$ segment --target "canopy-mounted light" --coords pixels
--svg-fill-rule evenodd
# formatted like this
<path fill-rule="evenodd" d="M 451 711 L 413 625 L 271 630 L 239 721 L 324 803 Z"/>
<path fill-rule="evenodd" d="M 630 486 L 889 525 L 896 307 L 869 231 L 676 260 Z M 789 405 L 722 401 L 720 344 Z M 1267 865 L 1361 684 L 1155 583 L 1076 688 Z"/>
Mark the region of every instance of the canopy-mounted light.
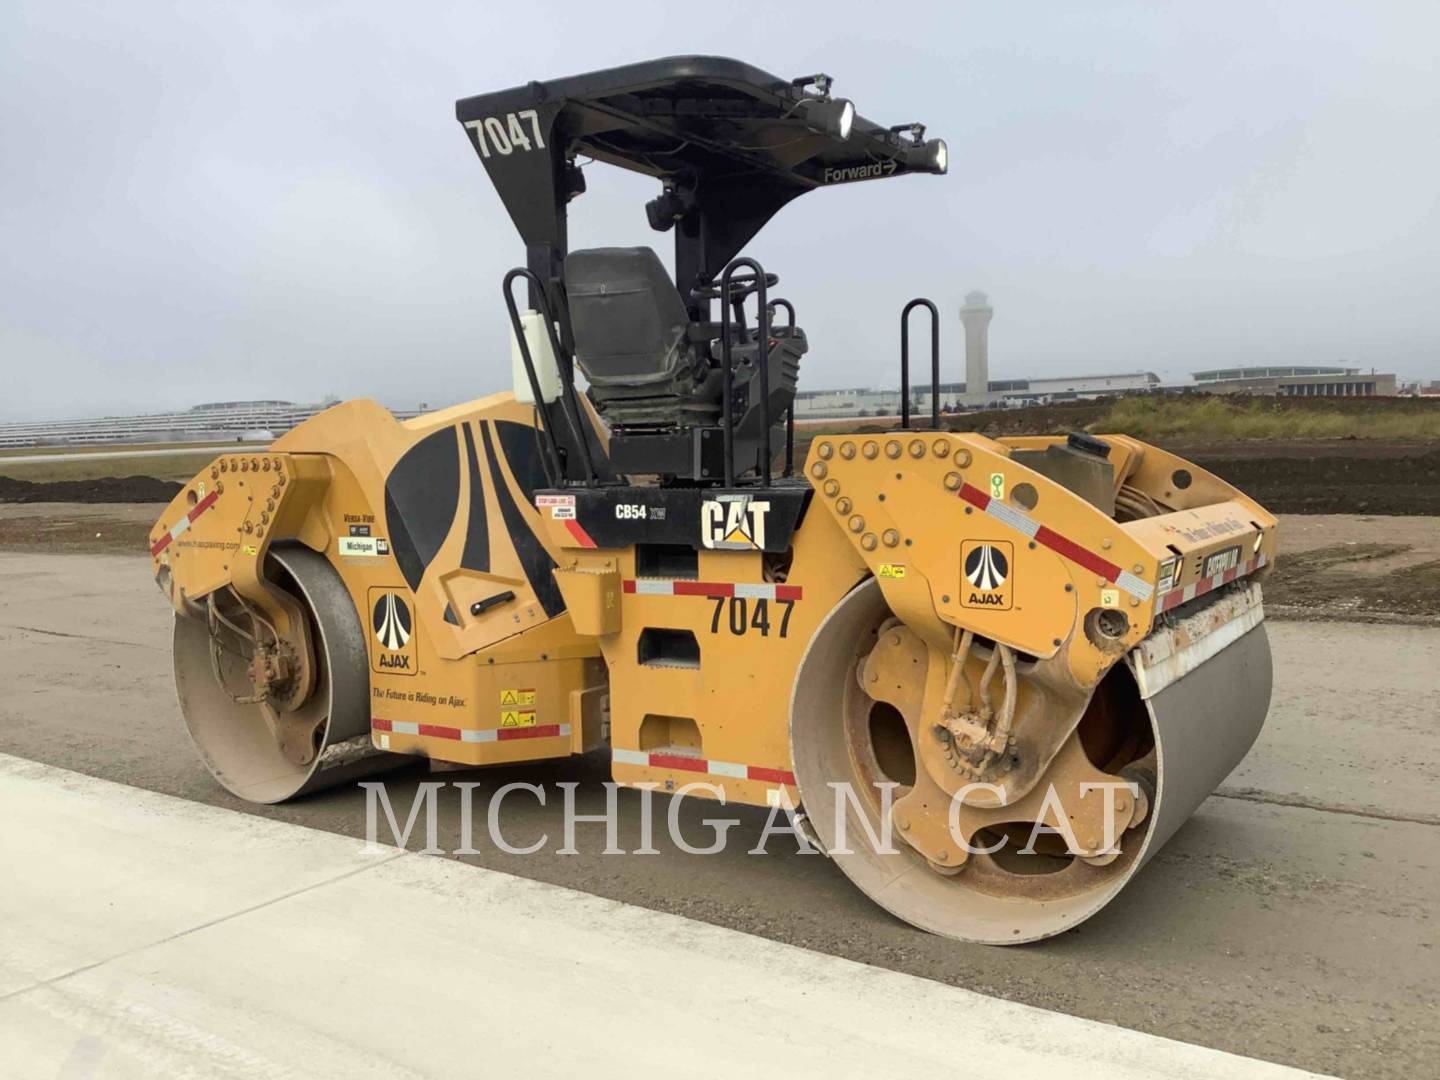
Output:
<path fill-rule="evenodd" d="M 851 100 L 840 98 L 831 99 L 805 98 L 797 106 L 797 113 L 811 130 L 843 140 L 848 139 L 855 119 L 855 108 Z"/>
<path fill-rule="evenodd" d="M 695 207 L 696 199 L 693 187 L 666 182 L 661 194 L 648 202 L 645 207 L 648 220 L 653 230 L 663 232 L 668 230 Z"/>
<path fill-rule="evenodd" d="M 936 138 L 928 141 L 924 144 L 927 168 L 931 173 L 943 175 L 948 172 L 948 148 L 945 140 Z"/>

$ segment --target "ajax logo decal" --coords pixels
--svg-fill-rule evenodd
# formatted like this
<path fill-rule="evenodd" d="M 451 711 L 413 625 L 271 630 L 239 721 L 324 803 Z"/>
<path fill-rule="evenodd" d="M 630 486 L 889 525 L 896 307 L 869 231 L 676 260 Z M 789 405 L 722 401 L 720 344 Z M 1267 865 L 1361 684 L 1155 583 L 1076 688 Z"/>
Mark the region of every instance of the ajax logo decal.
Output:
<path fill-rule="evenodd" d="M 371 623 L 374 636 L 380 647 L 374 654 L 373 665 L 375 670 L 382 673 L 412 675 L 416 673 L 416 653 L 412 610 L 406 600 L 395 590 L 386 588 L 372 588 L 369 593 L 372 609 Z"/>
<path fill-rule="evenodd" d="M 987 544 L 982 544 L 973 548 L 965 562 L 965 575 L 970 584 L 979 589 L 990 591 L 1002 586 L 1009 575 L 1009 561 L 998 548 Z"/>
<path fill-rule="evenodd" d="M 1010 543 L 997 541 L 967 541 L 962 545 L 961 565 L 965 583 L 961 591 L 962 607 L 1010 610 L 1013 602 L 1013 579 L 1012 575 L 1013 547 Z"/>
<path fill-rule="evenodd" d="M 408 642 L 412 631 L 411 615 L 408 606 L 394 592 L 387 592 L 381 596 L 374 606 L 372 622 L 377 638 L 384 648 L 397 651 L 404 648 Z"/>
<path fill-rule="evenodd" d="M 701 509 L 701 537 L 704 548 L 719 550 L 755 550 L 764 548 L 766 518 L 770 510 L 770 501 L 757 500 L 748 495 L 722 495 L 703 501 Z"/>

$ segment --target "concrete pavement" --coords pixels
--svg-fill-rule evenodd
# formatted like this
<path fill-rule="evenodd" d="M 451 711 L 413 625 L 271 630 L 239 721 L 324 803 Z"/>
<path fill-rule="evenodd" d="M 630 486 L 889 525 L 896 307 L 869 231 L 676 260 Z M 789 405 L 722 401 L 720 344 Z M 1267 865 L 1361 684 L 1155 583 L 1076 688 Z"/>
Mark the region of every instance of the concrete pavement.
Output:
<path fill-rule="evenodd" d="M 1440 970 L 1435 931 L 1440 863 L 1433 855 L 1440 812 L 1440 740 L 1432 697 L 1440 661 L 1440 629 L 1336 623 L 1271 622 L 1277 681 L 1273 710 L 1258 744 L 1216 798 L 1207 801 L 1115 902 L 1078 930 L 1034 946 L 998 950 L 934 938 L 899 923 L 865 898 L 824 858 L 798 856 L 773 840 L 765 857 L 744 854 L 760 835 L 765 813 L 735 811 L 741 822 L 724 854 L 702 859 L 668 848 L 650 859 L 604 857 L 604 826 L 581 825 L 579 855 L 556 855 L 561 830 L 559 781 L 575 781 L 582 814 L 604 809 L 605 755 L 445 775 L 444 779 L 481 782 L 477 800 L 512 780 L 550 787 L 548 807 L 525 798 L 507 801 L 507 836 L 526 844 L 548 833 L 552 843 L 536 857 L 510 856 L 486 844 L 462 862 L 552 883 L 992 995 L 1245 1055 L 1370 1080 L 1428 1075 L 1440 1051 Z M 169 658 L 169 610 L 150 582 L 146 558 L 0 552 L 0 751 L 256 816 L 360 837 L 366 820 L 363 791 L 343 787 L 275 808 L 239 803 L 212 781 L 188 744 L 176 710 Z M 404 812 L 427 773 L 418 765 L 387 776 L 395 806 Z M 451 788 L 440 799 L 440 845 L 460 847 L 458 802 Z M 631 791 L 620 793 L 621 847 L 638 847 L 638 807 Z M 686 834 L 703 843 L 709 807 L 685 807 Z"/>
<path fill-rule="evenodd" d="M 368 1077 L 484 1075 L 631 1077 L 662 1069 L 703 1076 L 771 1075 L 816 1076 L 926 1075 L 938 1070 L 1025 1076 L 1282 1080 L 1311 1074 L 1023 1005 L 523 878 L 389 849 L 367 856 L 354 839 L 196 804 L 0 754 L 0 860 L 10 882 L 0 893 L 0 1074 L 11 1076 Z"/>

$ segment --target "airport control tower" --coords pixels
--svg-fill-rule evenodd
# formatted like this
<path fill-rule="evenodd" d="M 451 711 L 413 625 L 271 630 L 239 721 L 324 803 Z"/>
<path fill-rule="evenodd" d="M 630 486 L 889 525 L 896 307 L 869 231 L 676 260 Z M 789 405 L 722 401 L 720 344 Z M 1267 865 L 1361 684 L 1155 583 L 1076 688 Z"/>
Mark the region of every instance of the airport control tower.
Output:
<path fill-rule="evenodd" d="M 966 295 L 964 304 L 960 310 L 960 316 L 965 329 L 966 353 L 966 388 L 965 401 L 969 404 L 980 404 L 989 401 L 988 384 L 988 328 L 994 312 L 985 293 L 975 289 Z"/>

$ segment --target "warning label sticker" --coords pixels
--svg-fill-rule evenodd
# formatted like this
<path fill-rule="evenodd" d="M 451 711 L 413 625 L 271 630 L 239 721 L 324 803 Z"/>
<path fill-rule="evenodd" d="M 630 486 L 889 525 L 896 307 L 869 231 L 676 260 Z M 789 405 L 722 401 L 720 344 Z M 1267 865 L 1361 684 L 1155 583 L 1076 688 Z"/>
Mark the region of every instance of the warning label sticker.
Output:
<path fill-rule="evenodd" d="M 906 568 L 905 564 L 881 563 L 878 568 L 878 577 L 885 579 L 889 579 L 900 580 L 905 578 L 906 574 Z"/>
<path fill-rule="evenodd" d="M 1157 584 L 1158 591 L 1168 591 L 1175 583 L 1178 573 L 1180 562 L 1179 558 L 1170 558 L 1160 563 Z"/>
<path fill-rule="evenodd" d="M 499 703 L 501 707 L 534 706 L 536 698 L 534 688 L 511 688 L 501 690 L 499 694 Z"/>
<path fill-rule="evenodd" d="M 548 509 L 551 519 L 572 520 L 576 517 L 575 495 L 566 495 L 540 494 L 535 497 L 535 506 L 543 512 Z"/>
<path fill-rule="evenodd" d="M 536 725 L 536 714 L 534 708 L 528 709 L 509 709 L 501 711 L 500 728 L 506 728 L 532 727 Z"/>
<path fill-rule="evenodd" d="M 548 509 L 552 519 L 571 520 L 576 518 L 575 509 L 576 503 L 574 495 L 542 494 L 535 496 L 536 508 L 543 510 Z"/>

